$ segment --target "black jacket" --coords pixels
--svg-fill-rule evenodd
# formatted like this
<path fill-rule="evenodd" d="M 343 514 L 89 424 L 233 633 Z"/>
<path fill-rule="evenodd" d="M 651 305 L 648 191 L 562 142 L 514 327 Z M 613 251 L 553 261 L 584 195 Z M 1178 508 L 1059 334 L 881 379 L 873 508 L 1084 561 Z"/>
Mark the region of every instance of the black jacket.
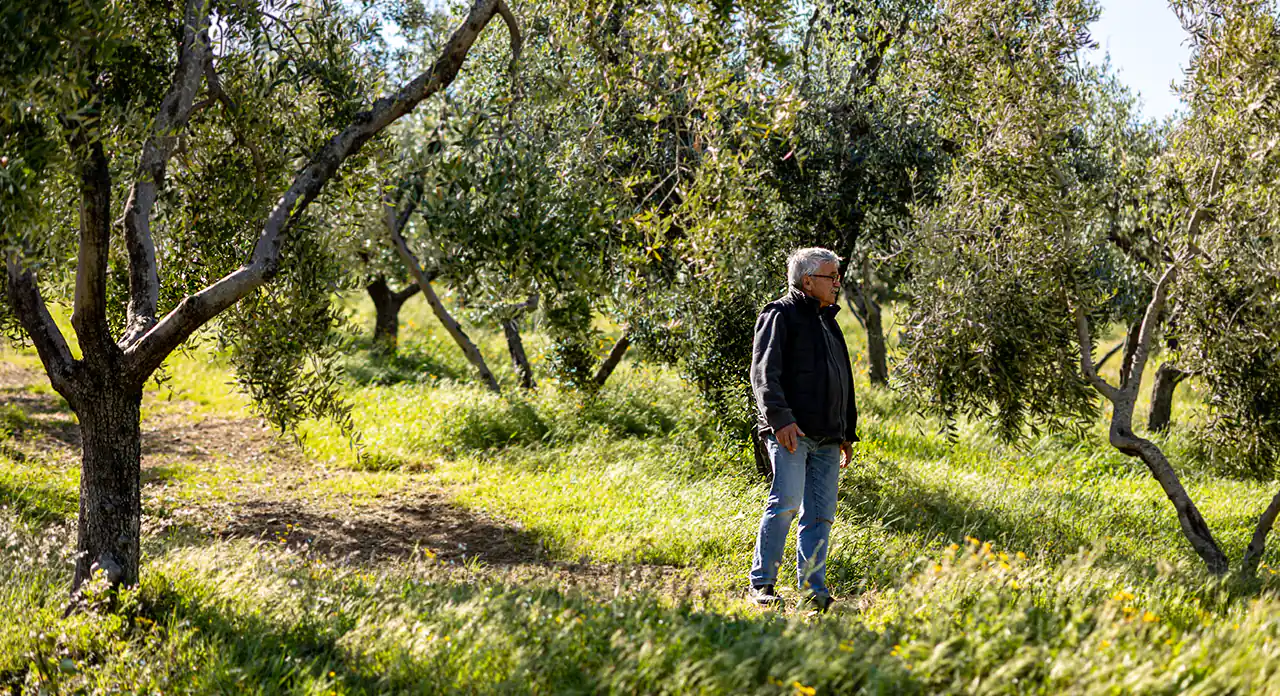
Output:
<path fill-rule="evenodd" d="M 788 294 L 766 305 L 756 322 L 750 378 L 758 412 L 758 428 L 761 433 L 770 433 L 795 422 L 809 438 L 856 442 L 857 413 L 847 347 L 835 319 L 839 307 L 835 305 L 821 309 L 818 300 L 792 289 Z M 846 404 L 828 404 L 827 341 L 823 334 L 822 322 L 826 322 L 837 340 L 848 379 Z"/>

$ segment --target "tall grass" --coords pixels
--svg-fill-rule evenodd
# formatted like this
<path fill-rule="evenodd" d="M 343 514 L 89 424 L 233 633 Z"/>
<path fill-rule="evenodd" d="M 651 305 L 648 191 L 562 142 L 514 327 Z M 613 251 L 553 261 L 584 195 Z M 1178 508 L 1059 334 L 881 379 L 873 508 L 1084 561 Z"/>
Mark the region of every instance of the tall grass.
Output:
<path fill-rule="evenodd" d="M 842 480 L 827 577 L 840 600 L 832 614 L 816 618 L 792 604 L 780 612 L 758 612 L 741 595 L 766 485 L 754 475 L 749 451 L 718 438 L 705 405 L 670 369 L 626 362 L 600 395 L 584 396 L 543 379 L 538 391 L 494 396 L 471 384 L 469 369 L 419 307 L 409 304 L 400 358 L 391 362 L 358 351 L 349 358 L 350 394 L 363 457 L 331 425 L 304 423 L 304 449 L 327 473 L 285 495 L 355 501 L 425 484 L 532 536 L 552 559 L 614 564 L 592 574 L 556 575 L 556 569 L 443 564 L 427 557 L 369 565 L 345 565 L 266 545 L 193 536 L 147 538 L 143 585 L 114 602 L 90 595 L 84 610 L 63 619 L 76 482 L 74 466 L 27 454 L 18 446 L 30 414 L 0 408 L 0 437 L 19 456 L 0 455 L 0 614 L 14 619 L 0 623 L 0 688 L 16 692 L 497 693 L 1265 693 L 1280 690 L 1275 668 L 1280 607 L 1273 551 L 1257 583 L 1209 581 L 1182 537 L 1168 503 L 1143 468 L 1106 445 L 1103 421 L 1078 434 L 1047 434 L 1017 445 L 999 442 L 979 422 L 960 422 L 951 441 L 892 392 L 870 388 L 857 367 L 863 441 Z M 1227 552 L 1237 556 L 1272 485 L 1220 476 L 1183 427 L 1160 439 Z M 247 404 L 226 389 L 230 379 L 216 355 L 190 354 L 170 360 L 166 384 L 148 388 L 147 417 L 246 417 Z M 166 460 L 166 495 L 186 505 L 213 491 L 232 491 L 245 472 L 232 465 L 184 462 Z M 677 591 L 629 579 L 637 563 L 679 566 L 689 587 Z M 513 385 L 497 333 L 476 333 L 506 385 Z M 1194 418 L 1197 396 L 1183 385 L 1174 419 Z M 846 327 L 857 360 L 864 349 L 859 331 Z M 536 360 L 542 345 L 536 332 L 528 338 Z"/>
<path fill-rule="evenodd" d="M 91 594 L 81 613 L 62 619 L 57 578 L 63 573 L 59 544 L 10 535 L 0 571 L 0 612 L 23 618 L 22 626 L 0 628 L 0 685 L 15 691 L 75 692 L 294 693 L 714 693 L 783 694 L 846 693 L 1265 693 L 1280 686 L 1276 670 L 1279 602 L 1270 594 L 1251 602 L 1234 601 L 1227 587 L 1160 577 L 1139 588 L 1124 582 L 1086 553 L 1050 568 L 974 540 L 948 548 L 903 573 L 897 589 L 866 595 L 860 611 L 847 606 L 827 616 L 747 611 L 730 599 L 693 591 L 670 601 L 621 575 L 594 586 L 509 579 L 482 567 L 445 566 L 425 558 L 375 569 L 336 565 L 245 542 L 174 549 L 150 561 L 142 586 L 118 599 L 114 612 Z"/>

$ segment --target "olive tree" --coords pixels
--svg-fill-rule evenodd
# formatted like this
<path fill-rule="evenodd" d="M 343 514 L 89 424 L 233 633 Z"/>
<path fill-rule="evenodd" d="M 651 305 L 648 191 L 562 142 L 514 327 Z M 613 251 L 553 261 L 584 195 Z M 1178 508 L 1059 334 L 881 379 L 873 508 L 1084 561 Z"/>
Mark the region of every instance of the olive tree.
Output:
<path fill-rule="evenodd" d="M 937 92 L 912 69 L 909 57 L 920 47 L 937 16 L 934 6 L 920 0 L 852 0 L 815 3 L 803 31 L 803 40 L 786 75 L 805 102 L 790 137 L 778 140 L 772 179 L 782 201 L 782 221 L 804 245 L 820 244 L 837 250 L 846 256 L 847 296 L 854 315 L 866 330 L 871 384 L 888 385 L 887 346 L 880 307 L 904 270 L 894 263 L 911 224 L 913 210 L 932 198 L 940 173 L 945 169 L 950 143 L 939 136 L 932 124 Z"/>
<path fill-rule="evenodd" d="M 1266 396 L 1277 375 L 1268 357 L 1276 331 L 1272 214 L 1264 201 L 1277 179 L 1269 143 L 1278 140 L 1272 118 L 1277 42 L 1275 7 L 1259 2 L 1176 3 L 1195 40 L 1195 56 L 1186 89 L 1191 112 L 1173 131 L 1169 148 L 1148 170 L 1146 185 L 1155 191 L 1145 212 L 1153 251 L 1144 270 L 1148 290 L 1140 320 L 1125 343 L 1121 380 L 1113 385 L 1100 375 L 1093 358 L 1095 326 L 1111 315 L 1110 301 L 1121 288 L 1100 267 L 1099 250 L 1107 247 L 1112 217 L 1088 180 L 1088 162 L 1071 155 L 1070 132 L 1089 125 L 1087 86 L 1096 80 L 1073 57 L 1088 40 L 1084 29 L 1096 10 L 1090 3 L 1062 0 L 1050 4 L 1015 2 L 1000 10 L 960 1 L 950 3 L 956 16 L 937 37 L 951 50 L 931 58 L 944 79 L 971 99 L 971 118 L 955 121 L 962 165 L 946 180 L 942 204 L 928 215 L 919 240 L 910 333 L 909 382 L 945 414 L 995 415 L 1008 434 L 1016 434 L 1028 421 L 1068 427 L 1093 419 L 1096 393 L 1110 406 L 1109 442 L 1120 452 L 1141 460 L 1172 504 L 1183 535 L 1211 573 L 1226 574 L 1231 564 L 1159 444 L 1135 431 L 1134 410 L 1155 343 L 1163 332 L 1179 338 L 1178 360 L 1207 378 L 1221 404 L 1248 413 L 1235 424 L 1255 429 L 1275 413 Z M 1253 574 L 1280 506 L 1279 494 L 1260 516 L 1240 566 L 1243 573 Z"/>
<path fill-rule="evenodd" d="M 523 61 L 518 97 L 493 86 L 468 85 L 467 96 L 448 100 L 429 138 L 422 138 L 438 151 L 405 196 L 413 199 L 402 204 L 416 212 L 411 224 L 399 227 L 390 238 L 409 266 L 429 268 L 433 278 L 449 284 L 475 320 L 502 325 L 515 372 L 522 388 L 534 388 L 535 381 L 519 328 L 523 319 L 542 307 L 546 330 L 562 299 L 594 284 L 600 270 L 602 227 L 610 208 L 607 188 L 582 178 L 578 169 L 557 159 L 562 147 L 559 138 L 579 136 L 574 129 L 548 127 L 534 100 L 543 98 L 536 63 Z M 536 51 L 544 38 L 534 29 L 526 38 L 526 44 Z"/>
<path fill-rule="evenodd" d="M 591 94 L 587 137 L 578 151 L 598 179 L 615 182 L 616 211 L 609 228 L 607 294 L 612 313 L 629 327 L 631 343 L 647 357 L 676 363 L 713 405 L 717 419 L 743 434 L 751 421 L 746 369 L 750 355 L 750 335 L 760 304 L 784 288 L 782 262 L 794 236 L 775 222 L 777 192 L 767 181 L 774 140 L 790 132 L 800 102 L 782 70 L 792 57 L 788 42 L 793 17 L 787 4 L 748 2 L 734 4 L 690 2 L 673 5 L 643 1 L 586 7 L 592 22 L 582 38 L 582 72 L 599 85 Z"/>
<path fill-rule="evenodd" d="M 454 80 L 473 43 L 494 16 L 503 16 L 518 43 L 515 19 L 501 0 L 476 0 L 432 65 L 386 96 L 369 103 L 355 39 L 341 6 L 231 4 L 214 6 L 209 0 L 188 0 L 176 11 L 154 4 L 6 2 L 4 13 L 30 18 L 21 51 L 6 51 L 0 69 L 0 138 L 5 156 L 0 206 L 6 259 L 6 326 L 34 344 L 53 388 L 69 402 L 83 431 L 75 588 L 97 570 L 114 586 L 138 582 L 140 537 L 140 409 L 143 385 L 191 335 L 258 295 L 293 264 L 301 269 L 320 240 L 306 214 L 368 141 Z M 61 273 L 71 277 L 72 324 L 79 347 L 78 357 L 50 313 L 45 295 L 55 293 Z M 124 240 L 124 282 L 116 289 L 112 281 L 113 241 Z M 314 113 L 317 132 L 291 139 L 302 113 Z M 74 224 L 74 241 L 56 234 Z M 122 207 L 112 197 L 126 190 Z M 113 310 L 124 318 L 112 328 Z M 61 264 L 73 258 L 74 272 Z M 209 198 L 221 205 L 200 207 Z"/>

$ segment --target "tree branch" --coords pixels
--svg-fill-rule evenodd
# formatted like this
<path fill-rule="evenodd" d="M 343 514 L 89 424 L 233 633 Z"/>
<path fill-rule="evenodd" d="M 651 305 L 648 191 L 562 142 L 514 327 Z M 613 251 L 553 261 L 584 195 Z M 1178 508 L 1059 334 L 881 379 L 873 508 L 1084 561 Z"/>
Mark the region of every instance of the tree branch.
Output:
<path fill-rule="evenodd" d="M 511 317 L 527 311 L 535 311 L 539 305 L 540 299 L 540 295 L 537 291 L 533 291 L 526 300 L 522 302 L 499 306 L 497 309 L 498 313 L 504 317 Z"/>
<path fill-rule="evenodd" d="M 1241 565 L 1241 573 L 1249 578 L 1255 575 L 1265 549 L 1265 542 L 1280 512 L 1280 493 L 1277 493 L 1260 517 L 1251 540 L 1244 553 Z"/>
<path fill-rule="evenodd" d="M 904 13 L 895 33 L 886 33 L 862 66 L 852 71 L 844 90 L 846 94 L 854 87 L 855 82 L 860 78 L 864 89 L 872 86 L 877 82 L 883 63 L 884 58 L 889 47 L 909 27 L 910 13 Z"/>
<path fill-rule="evenodd" d="M 17 252 L 11 250 L 6 259 L 7 289 L 10 305 L 33 343 L 54 389 L 64 396 L 71 393 L 69 389 L 74 361 L 64 336 L 52 318 L 40 293 L 35 273 L 23 268 Z"/>
<path fill-rule="evenodd" d="M 194 100 L 210 47 L 208 32 L 209 18 L 209 0 L 187 0 L 184 15 L 183 39 L 178 63 L 170 89 L 163 99 L 153 125 L 151 134 L 143 148 L 136 181 L 128 199 L 124 221 L 125 239 L 129 257 L 130 296 L 125 333 L 120 342 L 123 347 L 133 343 L 155 324 L 159 294 L 159 283 L 154 241 L 149 227 L 152 209 L 165 180 L 167 162 L 172 155 L 178 141 L 177 134 L 186 124 L 193 110 Z"/>
<path fill-rule="evenodd" d="M 1075 309 L 1075 316 L 1081 360 L 1081 369 L 1084 376 L 1097 391 L 1110 401 L 1114 403 L 1119 396 L 1119 391 L 1099 376 L 1093 364 L 1092 355 L 1092 341 L 1087 317 L 1082 306 L 1078 305 Z"/>
<path fill-rule="evenodd" d="M 431 286 L 431 277 L 424 271 L 420 262 L 409 248 L 399 229 L 389 229 L 390 238 L 397 252 L 414 277 L 433 311 L 469 361 L 478 371 L 482 382 L 494 393 L 501 393 L 501 389 L 478 348 L 458 323 L 447 311 Z"/>
<path fill-rule="evenodd" d="M 1136 353 L 1143 321 L 1139 319 L 1131 324 L 1124 339 L 1120 345 L 1123 349 L 1122 357 L 1119 375 L 1119 382 L 1122 386 L 1128 382 Z"/>
<path fill-rule="evenodd" d="M 1101 370 L 1105 364 L 1121 350 L 1125 346 L 1125 342 L 1121 342 L 1108 351 L 1101 359 L 1097 361 L 1095 366 L 1097 370 Z"/>
<path fill-rule="evenodd" d="M 73 148 L 81 158 L 78 164 L 80 195 L 80 224 L 72 322 L 86 359 L 94 360 L 106 357 L 114 345 L 110 339 L 106 316 L 106 278 L 110 238 L 110 202 L 111 184 L 109 166 L 101 141 L 81 131 L 72 136 Z"/>
<path fill-rule="evenodd" d="M 402 304 L 420 291 L 420 287 L 415 283 L 411 283 L 400 291 L 392 291 L 391 296 L 396 302 Z"/>
<path fill-rule="evenodd" d="M 429 97 L 446 88 L 456 77 L 472 45 L 498 10 L 501 0 L 476 0 L 462 23 L 453 33 L 432 67 L 391 95 L 377 100 L 370 109 L 357 115 L 351 124 L 322 147 L 297 176 L 268 215 L 249 263 L 201 291 L 189 296 L 131 347 L 126 355 L 135 374 L 145 379 L 172 351 L 201 326 L 273 277 L 278 268 L 282 245 L 292 224 L 316 197 L 346 159 L 356 152 L 370 139 Z"/>
<path fill-rule="evenodd" d="M 599 366 L 592 379 L 596 388 L 602 388 L 616 368 L 629 348 L 630 338 L 628 331 L 624 329 L 623 333 L 615 343 L 608 355 Z"/>
<path fill-rule="evenodd" d="M 1169 285 L 1176 275 L 1176 265 L 1170 265 L 1157 283 L 1151 300 L 1144 316 L 1137 344 L 1127 379 L 1122 386 L 1123 391 L 1135 396 L 1140 386 L 1154 336 L 1164 309 Z"/>
<path fill-rule="evenodd" d="M 523 37 L 518 21 L 504 0 L 496 0 L 496 10 L 508 27 L 510 34 L 510 49 L 511 55 L 510 70 L 512 74 L 516 74 L 519 59 L 522 52 Z"/>
<path fill-rule="evenodd" d="M 407 224 L 412 215 L 416 210 L 417 203 L 414 196 L 408 196 L 409 199 L 403 208 L 398 210 L 390 205 L 387 206 L 388 222 L 391 229 L 398 233 L 402 231 Z"/>
<path fill-rule="evenodd" d="M 819 3 L 816 6 L 808 21 L 800 53 L 802 80 L 800 91 L 804 94 L 809 83 L 810 51 L 816 23 L 820 16 L 823 4 Z"/>

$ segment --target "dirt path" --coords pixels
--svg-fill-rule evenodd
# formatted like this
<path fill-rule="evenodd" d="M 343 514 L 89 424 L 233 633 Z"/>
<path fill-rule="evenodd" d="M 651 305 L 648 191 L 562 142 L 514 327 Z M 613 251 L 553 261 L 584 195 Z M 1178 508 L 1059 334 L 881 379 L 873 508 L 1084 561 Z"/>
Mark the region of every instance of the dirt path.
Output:
<path fill-rule="evenodd" d="M 687 591 L 694 577 L 687 569 L 662 566 L 627 566 L 551 560 L 539 539 L 519 525 L 458 506 L 447 492 L 420 473 L 371 473 L 331 468 L 309 459 L 296 443 L 270 429 L 262 419 L 238 414 L 211 416 L 178 400 L 145 416 L 142 424 L 144 533 L 149 538 L 202 543 L 212 539 L 251 539 L 340 563 L 379 564 L 425 555 L 444 563 L 482 564 L 509 577 L 548 577 L 573 585 L 616 586 L 624 578 L 676 592 Z M 13 404 L 29 416 L 33 426 L 16 440 L 25 455 L 58 467 L 78 467 L 79 429 L 65 402 L 50 390 L 42 373 L 0 360 L 0 405 Z"/>

